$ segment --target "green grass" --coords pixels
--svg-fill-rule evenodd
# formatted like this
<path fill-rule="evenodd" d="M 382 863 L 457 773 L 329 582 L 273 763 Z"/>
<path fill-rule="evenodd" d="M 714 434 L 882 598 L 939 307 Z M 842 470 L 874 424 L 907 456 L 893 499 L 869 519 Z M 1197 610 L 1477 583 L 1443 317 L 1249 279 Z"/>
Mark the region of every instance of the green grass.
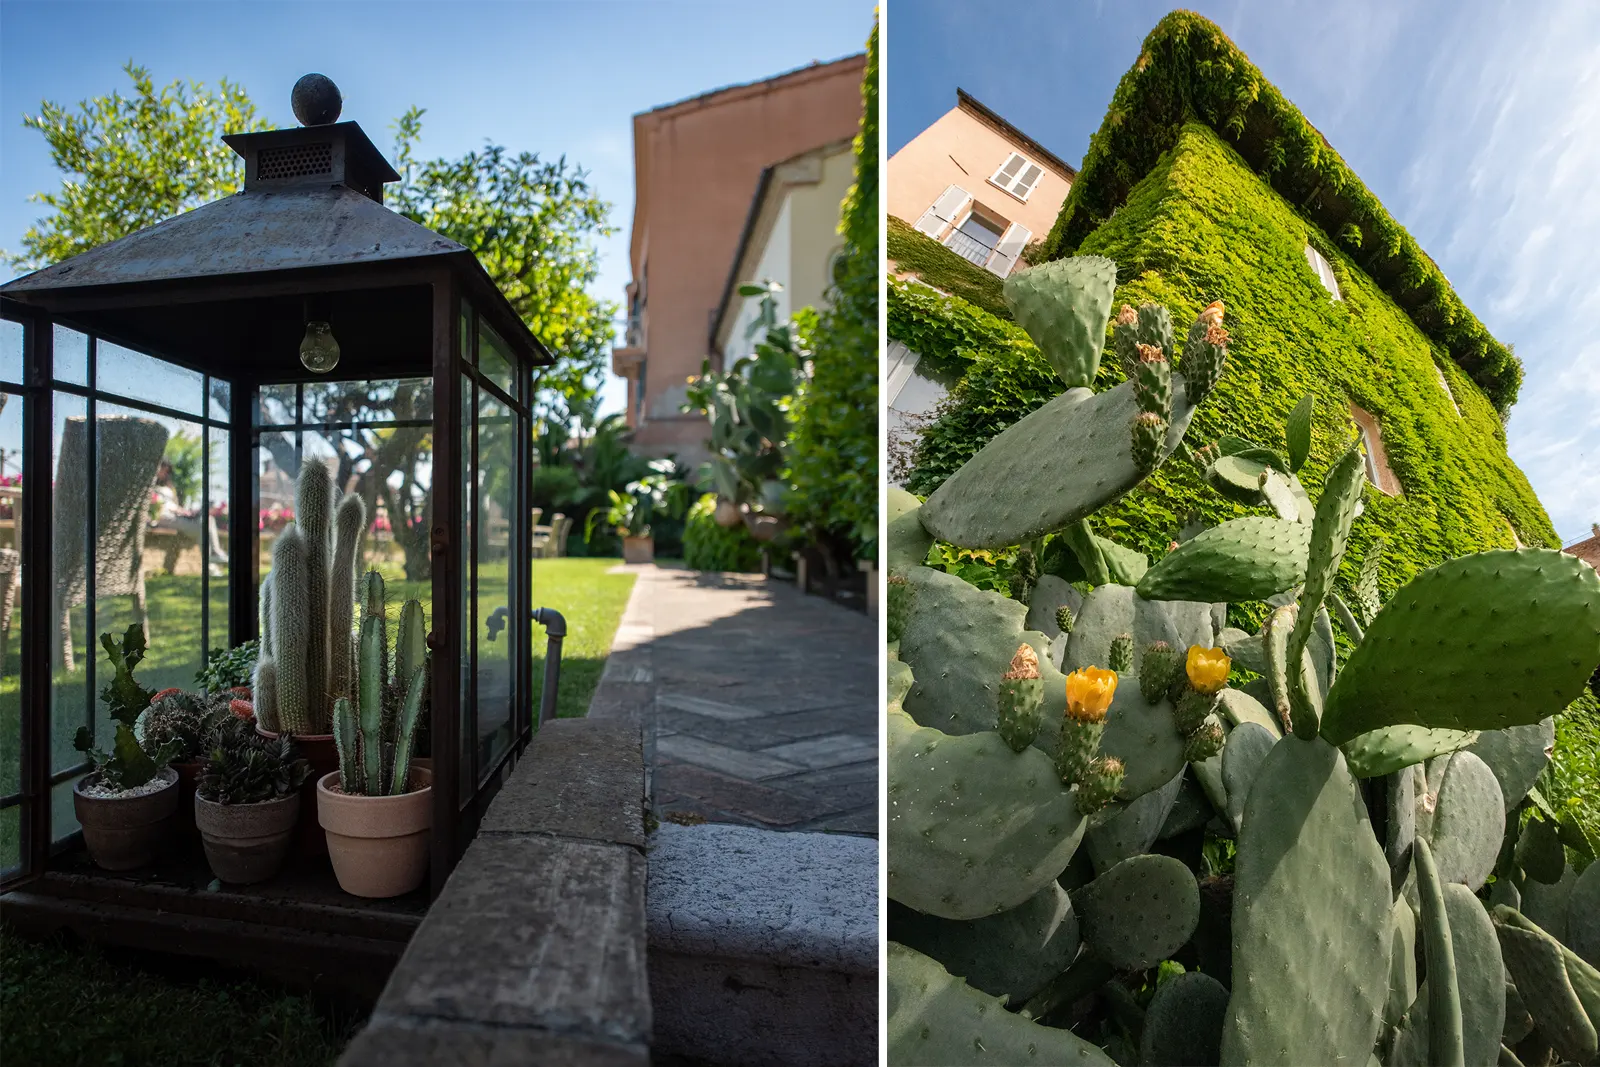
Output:
<path fill-rule="evenodd" d="M 586 712 L 635 579 L 631 574 L 606 574 L 621 561 L 607 558 L 565 558 L 532 561 L 533 605 L 555 608 L 568 620 L 556 714 L 561 717 L 582 717 Z M 147 688 L 194 687 L 194 676 L 201 666 L 200 577 L 151 576 L 146 580 L 152 645 L 135 674 Z M 56 674 L 57 694 L 53 724 L 53 768 L 66 769 L 80 760 L 71 743 L 87 706 L 85 649 L 81 632 L 75 646 L 76 671 Z M 20 780 L 20 699 L 18 634 L 14 632 L 6 672 L 0 680 L 0 796 L 17 790 Z M 479 566 L 478 634 L 484 634 L 487 617 L 505 600 L 506 563 Z M 396 615 L 405 599 L 418 598 L 431 620 L 431 582 L 406 582 L 398 566 L 384 564 L 390 612 Z M 98 631 L 119 633 L 134 621 L 131 597 L 101 599 L 95 624 Z M 16 863 L 17 835 L 15 808 L 0 813 L 0 870 Z M 545 637 L 541 628 L 533 627 L 534 678 L 531 699 L 536 702 L 542 690 Z M 106 715 L 97 707 L 95 719 L 102 744 L 110 741 Z M 225 590 L 214 589 L 214 618 L 225 618 Z M 486 652 L 504 650 L 506 645 L 483 645 L 480 660 L 487 663 Z M 75 613 L 75 626 L 82 631 L 82 609 Z M 94 653 L 104 661 L 97 642 Z M 103 670 L 95 684 L 104 685 Z"/>
<path fill-rule="evenodd" d="M 274 1065 L 278 1067 L 308 1067 L 333 1063 L 350 1037 L 353 1020 L 336 1018 L 309 999 L 257 982 L 232 978 L 189 978 L 131 963 L 124 953 L 113 959 L 92 948 L 25 940 L 0 929 L 0 1061 L 7 1064 L 94 1065 Z"/>

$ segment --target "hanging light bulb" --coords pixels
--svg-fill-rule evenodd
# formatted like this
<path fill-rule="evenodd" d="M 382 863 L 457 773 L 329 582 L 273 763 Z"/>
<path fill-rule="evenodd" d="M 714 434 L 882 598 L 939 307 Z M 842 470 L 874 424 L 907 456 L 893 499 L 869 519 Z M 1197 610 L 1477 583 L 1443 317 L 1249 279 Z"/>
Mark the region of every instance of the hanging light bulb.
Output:
<path fill-rule="evenodd" d="M 312 320 L 307 322 L 305 334 L 300 347 L 300 360 L 306 368 L 315 373 L 328 373 L 337 366 L 340 356 L 340 348 L 327 321 Z"/>

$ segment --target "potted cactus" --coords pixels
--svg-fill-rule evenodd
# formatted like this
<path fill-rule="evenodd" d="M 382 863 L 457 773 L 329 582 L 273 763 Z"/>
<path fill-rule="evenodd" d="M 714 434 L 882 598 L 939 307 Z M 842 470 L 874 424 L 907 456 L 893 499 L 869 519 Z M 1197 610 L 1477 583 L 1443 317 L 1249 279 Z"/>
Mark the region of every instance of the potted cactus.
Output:
<path fill-rule="evenodd" d="M 326 838 L 316 822 L 315 779 L 337 768 L 338 757 L 332 733 L 333 711 L 336 700 L 353 696 L 354 672 L 352 630 L 356 574 L 366 522 L 365 505 L 357 493 L 346 493 L 334 508 L 335 489 L 329 467 L 316 461 L 303 464 L 296 483 L 296 520 L 285 527 L 272 546 L 273 568 L 262 584 L 260 594 L 260 640 L 252 689 L 252 705 L 259 731 L 270 739 L 280 731 L 291 734 L 315 773 L 306 785 L 301 812 L 300 848 L 304 854 L 322 854 Z"/>
<path fill-rule="evenodd" d="M 135 734 L 134 725 L 150 704 L 151 693 L 138 684 L 131 673 L 145 653 L 145 636 L 140 625 L 131 625 L 120 642 L 107 633 L 100 638 L 115 673 L 100 695 L 116 725 L 112 750 L 108 753 L 96 747 L 89 727 L 79 727 L 73 745 L 88 756 L 96 769 L 73 785 L 74 812 L 82 828 L 85 844 L 93 861 L 107 870 L 129 870 L 149 864 L 170 827 L 180 799 L 178 772 L 168 764 L 182 755 L 183 741 L 170 737 L 148 749 Z"/>
<path fill-rule="evenodd" d="M 427 870 L 432 819 L 432 772 L 412 759 L 418 725 L 423 715 L 428 679 L 423 612 L 419 601 L 409 599 L 402 608 L 397 643 L 391 658 L 387 637 L 383 578 L 374 570 L 365 576 L 356 672 L 356 702 L 342 696 L 336 703 L 333 722 L 339 767 L 317 781 L 317 814 L 327 837 L 327 849 L 341 888 L 353 895 L 372 898 L 395 897 L 418 888 Z"/>
<path fill-rule="evenodd" d="M 1115 264 L 1085 256 L 1014 273 L 1005 283 L 1007 303 L 1066 385 L 1065 392 L 995 437 L 925 501 L 892 490 L 889 502 L 888 920 L 888 1059 L 891 1064 L 989 1062 L 1156 1063 L 1480 1064 L 1600 1062 L 1600 849 L 1569 809 L 1549 796 L 1553 716 L 1579 696 L 1600 658 L 1600 575 L 1573 557 L 1548 549 L 1490 550 L 1442 563 L 1380 597 L 1381 541 L 1338 578 L 1365 485 L 1363 455 L 1338 416 L 1316 427 L 1310 398 L 1289 412 L 1281 450 L 1230 437 L 1189 453 L 1182 442 L 1194 411 L 1224 370 L 1227 338 L 1219 301 L 1176 338 L 1165 307 L 1121 308 L 1110 340 L 1127 382 L 1092 393 L 1115 292 Z M 1185 527 L 1155 562 L 1093 529 L 1095 512 L 1130 492 L 1174 455 L 1185 455 L 1215 491 L 1256 512 L 1207 528 Z M 923 564 L 934 539 L 967 549 L 1017 549 L 1010 598 Z M 1316 428 L 1330 447 L 1315 503 L 1301 483 Z M 1253 633 L 1227 624 L 1234 603 L 1265 619 Z"/>
<path fill-rule="evenodd" d="M 192 839 L 195 833 L 194 806 L 195 788 L 207 737 L 220 718 L 230 717 L 230 694 L 212 695 L 189 693 L 170 687 L 153 695 L 148 706 L 140 713 L 133 726 L 134 736 L 147 751 L 154 751 L 174 740 L 179 746 L 171 765 L 179 774 L 180 792 L 175 824 L 177 834 Z"/>
<path fill-rule="evenodd" d="M 227 715 L 217 721 L 210 732 L 195 795 L 195 818 L 209 865 L 220 881 L 248 885 L 271 878 L 281 867 L 292 842 L 301 803 L 300 788 L 312 772 L 287 733 L 265 739 L 243 718 Z"/>

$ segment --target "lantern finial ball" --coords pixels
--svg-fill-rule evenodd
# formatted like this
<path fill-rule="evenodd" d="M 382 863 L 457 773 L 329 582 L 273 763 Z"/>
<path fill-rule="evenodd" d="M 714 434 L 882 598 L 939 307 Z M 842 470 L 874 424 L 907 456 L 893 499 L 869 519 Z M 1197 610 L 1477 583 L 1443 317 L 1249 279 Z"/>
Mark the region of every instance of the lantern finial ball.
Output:
<path fill-rule="evenodd" d="M 338 119 L 342 106 L 342 96 L 337 86 L 331 79 L 319 73 L 311 73 L 302 77 L 295 83 L 291 96 L 291 103 L 294 114 L 304 126 L 313 126 L 333 123 Z"/>

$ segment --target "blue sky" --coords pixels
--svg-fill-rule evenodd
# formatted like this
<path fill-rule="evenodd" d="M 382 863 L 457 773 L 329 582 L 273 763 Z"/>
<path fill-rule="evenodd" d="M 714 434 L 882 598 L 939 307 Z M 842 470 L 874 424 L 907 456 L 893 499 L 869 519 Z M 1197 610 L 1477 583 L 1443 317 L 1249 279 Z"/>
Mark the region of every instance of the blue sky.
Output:
<path fill-rule="evenodd" d="M 1543 0 L 1536 4 L 1467 0 L 1338 0 L 1192 0 L 1186 5 L 1214 20 L 1300 109 L 1442 268 L 1462 297 L 1500 340 L 1514 344 L 1527 372 L 1507 430 L 1511 455 L 1527 474 L 1566 544 L 1585 536 L 1600 517 L 1600 290 L 1594 256 L 1600 237 L 1600 63 L 1600 5 L 1588 0 Z M 895 0 L 886 23 L 887 147 L 891 154 L 952 106 L 959 85 L 1069 162 L 1079 163 L 1121 77 L 1137 58 L 1143 38 L 1172 4 L 1089 0 L 1005 5 L 959 0 Z"/>
<path fill-rule="evenodd" d="M 60 183 L 41 135 L 20 125 L 46 99 L 66 103 L 129 88 L 121 67 L 130 58 L 149 68 L 158 87 L 180 78 L 215 84 L 222 77 L 241 84 L 275 124 L 294 125 L 288 94 L 299 75 L 319 70 L 338 82 L 345 99 L 343 118 L 358 120 L 383 151 L 393 148 L 391 122 L 412 104 L 426 108 L 420 154 L 454 158 L 491 140 L 514 150 L 566 157 L 589 170 L 593 187 L 614 206 L 611 220 L 617 232 L 602 243 L 602 270 L 593 292 L 620 304 L 628 277 L 627 242 L 633 199 L 631 115 L 664 103 L 862 50 L 872 23 L 872 0 L 813 0 L 791 5 L 691 2 L 417 2 L 413 0 L 324 0 L 318 3 L 254 2 L 105 3 L 4 1 L 0 6 L 0 248 L 14 250 L 41 210 L 26 198 Z M 625 397 L 620 381 L 609 379 L 605 410 L 621 410 Z"/>

